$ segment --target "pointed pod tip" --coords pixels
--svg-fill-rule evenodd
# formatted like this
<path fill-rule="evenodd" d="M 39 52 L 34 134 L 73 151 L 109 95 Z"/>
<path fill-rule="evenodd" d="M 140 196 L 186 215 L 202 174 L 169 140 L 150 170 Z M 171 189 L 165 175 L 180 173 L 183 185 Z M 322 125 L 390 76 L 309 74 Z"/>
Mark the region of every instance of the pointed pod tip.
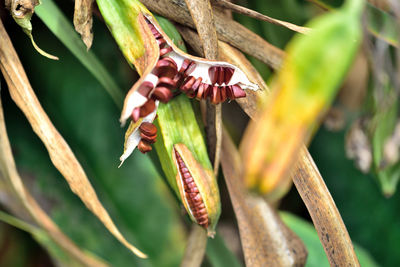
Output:
<path fill-rule="evenodd" d="M 121 155 L 120 161 L 121 161 L 119 165 L 118 166 L 119 169 L 123 164 L 125 159 L 124 158 L 123 160 Z"/>
<path fill-rule="evenodd" d="M 207 236 L 210 238 L 214 238 L 216 233 L 216 231 L 214 230 L 207 229 Z"/>
<path fill-rule="evenodd" d="M 119 121 L 120 121 L 120 124 L 121 128 L 125 126 L 126 122 L 126 119 L 125 119 L 121 117 Z"/>

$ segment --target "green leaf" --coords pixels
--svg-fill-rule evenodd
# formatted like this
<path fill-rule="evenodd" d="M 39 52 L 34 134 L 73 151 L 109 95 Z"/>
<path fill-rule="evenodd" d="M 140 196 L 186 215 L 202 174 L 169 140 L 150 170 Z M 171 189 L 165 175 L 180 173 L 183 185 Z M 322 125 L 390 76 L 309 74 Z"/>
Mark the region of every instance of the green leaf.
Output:
<path fill-rule="evenodd" d="M 34 239 L 45 248 L 56 262 L 65 266 L 75 266 L 77 267 L 82 265 L 72 257 L 71 257 L 55 242 L 52 239 L 46 232 L 39 228 L 23 221 L 17 218 L 2 211 L 0 211 L 0 221 L 2 221 L 13 226 L 31 234 Z M 95 255 L 91 255 L 92 257 Z"/>
<path fill-rule="evenodd" d="M 400 178 L 400 162 L 398 162 L 393 165 L 382 167 L 384 150 L 385 144 L 389 137 L 393 134 L 397 118 L 398 106 L 397 101 L 390 101 L 396 98 L 393 88 L 389 85 L 384 90 L 385 105 L 376 104 L 375 116 L 372 120 L 372 140 L 373 156 L 375 168 L 383 193 L 387 196 L 391 196 L 395 192 L 397 184 Z"/>
<path fill-rule="evenodd" d="M 43 3 L 36 8 L 35 12 L 44 23 L 61 42 L 66 46 L 102 85 L 104 88 L 110 95 L 118 107 L 122 107 L 123 96 L 121 90 L 100 61 L 97 58 L 93 53 L 87 50 L 85 45 L 69 21 L 62 12 L 52 0 L 43 0 Z"/>
<path fill-rule="evenodd" d="M 186 47 L 182 38 L 180 34 L 173 24 L 167 19 L 163 17 L 156 15 L 155 16 L 155 17 L 165 33 L 167 34 L 177 47 L 186 52 Z"/>
<path fill-rule="evenodd" d="M 391 45 L 399 47 L 399 40 L 400 36 L 399 31 L 397 27 L 398 23 L 394 17 L 388 13 L 382 10 L 377 8 L 370 4 L 368 4 L 366 9 L 368 21 L 367 27 L 368 31 L 378 38 L 385 41 Z"/>
<path fill-rule="evenodd" d="M 280 212 L 281 217 L 284 222 L 302 239 L 306 246 L 309 253 L 306 265 L 306 267 L 330 267 L 329 263 L 319 239 L 315 229 L 312 224 L 292 214 L 285 212 Z M 378 265 L 369 254 L 366 250 L 356 245 L 355 246 L 355 250 L 357 255 L 359 259 L 360 265 L 364 267 L 377 267 Z"/>

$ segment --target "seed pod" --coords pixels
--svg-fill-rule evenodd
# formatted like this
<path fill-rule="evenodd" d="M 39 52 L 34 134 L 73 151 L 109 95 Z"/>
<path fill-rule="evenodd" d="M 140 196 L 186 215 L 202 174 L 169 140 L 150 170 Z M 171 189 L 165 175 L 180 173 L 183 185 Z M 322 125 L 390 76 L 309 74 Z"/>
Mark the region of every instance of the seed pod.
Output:
<path fill-rule="evenodd" d="M 157 139 L 160 139 L 154 145 L 167 181 L 178 197 L 187 211 L 192 221 L 201 225 L 207 229 L 209 236 L 212 236 L 220 214 L 220 200 L 216 178 L 214 177 L 211 164 L 209 160 L 205 143 L 190 102 L 186 96 L 180 95 L 169 102 L 168 105 L 161 105 L 158 109 L 158 118 L 155 122 L 158 129 Z"/>
<path fill-rule="evenodd" d="M 298 156 L 298 151 L 303 143 L 307 142 L 323 112 L 329 107 L 350 64 L 357 50 L 361 37 L 361 21 L 360 16 L 363 5 L 363 0 L 346 1 L 345 6 L 341 10 L 327 14 L 316 19 L 310 24 L 312 31 L 307 35 L 296 35 L 287 47 L 287 55 L 281 69 L 273 83 L 273 93 L 268 100 L 269 102 L 262 111 L 257 121 L 251 123 L 246 131 L 242 144 L 242 152 L 246 167 L 245 179 L 248 187 L 254 188 L 263 193 L 271 192 L 288 172 Z"/>
<path fill-rule="evenodd" d="M 212 103 L 217 104 L 222 102 L 227 99 L 231 100 L 246 96 L 245 89 L 258 90 L 258 86 L 250 82 L 246 76 L 240 69 L 233 65 L 226 62 L 218 61 L 212 61 L 188 55 L 177 47 L 172 42 L 151 15 L 143 13 L 149 31 L 156 41 L 158 48 L 156 55 L 158 59 L 151 62 L 149 69 L 130 90 L 125 100 L 124 107 L 120 118 L 122 125 L 131 115 L 134 120 L 144 116 L 151 111 L 149 102 L 152 98 L 166 103 L 172 98 L 172 90 L 176 89 L 180 90 L 191 98 L 195 97 L 198 99 L 210 99 Z M 160 86 L 161 80 L 172 80 L 168 86 Z M 207 94 L 203 93 L 203 89 L 208 86 L 212 86 L 213 90 L 209 90 Z M 232 94 L 226 94 L 228 86 L 234 89 Z"/>
<path fill-rule="evenodd" d="M 218 189 L 216 181 L 212 171 L 204 169 L 196 160 L 189 149 L 183 144 L 175 144 L 173 147 L 172 155 L 177 171 L 176 180 L 181 198 L 185 208 L 193 221 L 206 229 L 210 237 L 213 237 L 215 233 L 215 226 L 220 214 L 220 202 Z"/>
<path fill-rule="evenodd" d="M 171 100 L 174 94 L 172 90 L 179 89 L 191 98 L 204 99 L 210 99 L 212 103 L 217 104 L 223 102 L 228 99 L 231 100 L 247 96 L 243 89 L 257 90 L 258 86 L 250 82 L 242 71 L 238 68 L 228 63 L 220 61 L 210 61 L 188 55 L 177 47 L 172 42 L 154 19 L 149 13 L 145 12 L 142 14 L 138 14 L 138 19 L 140 32 L 149 40 L 149 49 L 155 50 L 144 58 L 148 63 L 142 76 L 135 84 L 129 92 L 126 98 L 120 120 L 123 126 L 128 118 L 130 117 L 138 128 L 140 124 L 136 124 L 139 120 L 156 113 L 158 100 L 165 104 Z M 121 160 L 126 159 L 132 152 L 135 147 L 140 144 L 140 151 L 144 153 L 150 151 L 150 145 L 155 139 L 150 141 L 145 139 L 140 142 L 139 133 L 135 129 L 131 129 L 125 140 L 135 140 L 126 143 L 123 156 L 121 156 Z M 114 35 L 120 37 L 122 42 L 126 36 Z M 131 55 L 129 50 L 124 52 L 128 55 Z"/>
<path fill-rule="evenodd" d="M 139 149 L 143 154 L 151 150 L 150 144 L 155 142 L 155 137 L 157 136 L 156 132 L 157 128 L 156 127 L 154 133 L 154 128 L 147 125 L 152 123 L 156 117 L 156 110 L 155 110 L 145 117 L 137 120 L 136 122 L 132 121 L 129 126 L 127 132 L 126 130 L 125 136 L 124 151 L 120 158 L 120 162 L 119 168 L 123 163 L 132 153 L 136 147 L 140 144 Z M 143 136 L 144 133 L 148 138 L 144 138 L 144 143 L 142 142 Z M 158 106 L 158 101 L 155 101 L 155 105 Z"/>

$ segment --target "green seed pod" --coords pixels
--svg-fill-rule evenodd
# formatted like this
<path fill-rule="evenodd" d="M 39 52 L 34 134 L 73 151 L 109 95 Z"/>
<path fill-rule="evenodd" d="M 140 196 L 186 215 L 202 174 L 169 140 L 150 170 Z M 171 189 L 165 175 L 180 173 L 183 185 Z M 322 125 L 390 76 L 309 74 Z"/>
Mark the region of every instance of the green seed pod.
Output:
<path fill-rule="evenodd" d="M 255 189 L 262 193 L 266 193 L 272 190 L 285 177 L 296 159 L 301 145 L 307 141 L 321 116 L 331 103 L 353 59 L 360 42 L 362 33 L 360 16 L 363 6 L 363 0 L 353 0 L 347 2 L 340 10 L 332 12 L 315 19 L 308 26 L 313 30 L 307 35 L 296 35 L 286 48 L 287 54 L 282 67 L 272 85 L 273 94 L 268 98 L 268 103 L 260 114 L 258 120 L 250 124 L 246 132 L 242 145 L 242 152 L 246 167 L 245 177 L 247 186 Z"/>
<path fill-rule="evenodd" d="M 131 121 L 125 137 L 124 153 L 121 157 L 121 164 L 130 156 L 136 147 L 143 153 L 150 152 L 152 142 L 156 148 L 157 154 L 168 183 L 185 207 L 191 219 L 196 223 L 206 228 L 209 236 L 214 236 L 215 228 L 220 215 L 220 200 L 217 182 L 212 170 L 203 136 L 198 124 L 189 99 L 182 95 L 170 100 L 166 105 L 155 100 L 154 110 L 145 116 L 141 117 L 135 122 Z M 146 74 L 152 69 L 159 55 L 159 49 L 153 46 L 155 38 L 147 34 L 151 32 L 142 14 L 151 14 L 135 0 L 125 0 L 121 1 L 109 0 L 97 0 L 98 4 L 113 35 L 128 61 L 135 65 L 143 77 L 134 86 L 138 87 Z M 162 18 L 158 20 L 161 26 L 181 50 L 185 50 L 181 37 L 170 22 Z M 185 186 L 190 186 L 193 191 L 185 194 Z M 185 181 L 184 176 L 191 176 L 190 185 Z M 158 129 L 158 134 L 156 127 L 152 124 L 153 120 Z M 136 101 L 141 99 L 140 97 L 133 100 Z M 130 4 L 132 8 L 127 8 Z M 135 90 L 131 90 L 134 95 Z M 158 119 L 154 120 L 158 114 Z"/>
<path fill-rule="evenodd" d="M 169 184 L 183 204 L 189 215 L 192 220 L 207 229 L 208 235 L 212 237 L 215 232 L 215 227 L 219 218 L 221 209 L 219 192 L 217 182 L 212 170 L 212 166 L 209 160 L 204 140 L 200 129 L 198 125 L 190 102 L 186 97 L 181 95 L 167 104 L 169 105 L 160 105 L 158 109 L 158 117 L 156 124 L 159 130 L 158 141 L 154 144 L 164 172 Z M 184 180 L 190 177 L 189 181 Z M 203 219 L 199 218 L 204 215 Z"/>

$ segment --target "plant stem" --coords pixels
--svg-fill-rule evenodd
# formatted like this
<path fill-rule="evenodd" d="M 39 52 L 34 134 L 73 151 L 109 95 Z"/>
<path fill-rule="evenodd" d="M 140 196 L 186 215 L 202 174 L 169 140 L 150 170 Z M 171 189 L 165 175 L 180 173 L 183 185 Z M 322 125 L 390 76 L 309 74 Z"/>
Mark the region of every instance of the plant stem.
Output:
<path fill-rule="evenodd" d="M 315 164 L 306 148 L 304 146 L 301 150 L 300 157 L 292 173 L 292 178 L 295 185 L 308 210 L 328 258 L 331 266 L 360 266 L 349 235 L 338 210 Z"/>

